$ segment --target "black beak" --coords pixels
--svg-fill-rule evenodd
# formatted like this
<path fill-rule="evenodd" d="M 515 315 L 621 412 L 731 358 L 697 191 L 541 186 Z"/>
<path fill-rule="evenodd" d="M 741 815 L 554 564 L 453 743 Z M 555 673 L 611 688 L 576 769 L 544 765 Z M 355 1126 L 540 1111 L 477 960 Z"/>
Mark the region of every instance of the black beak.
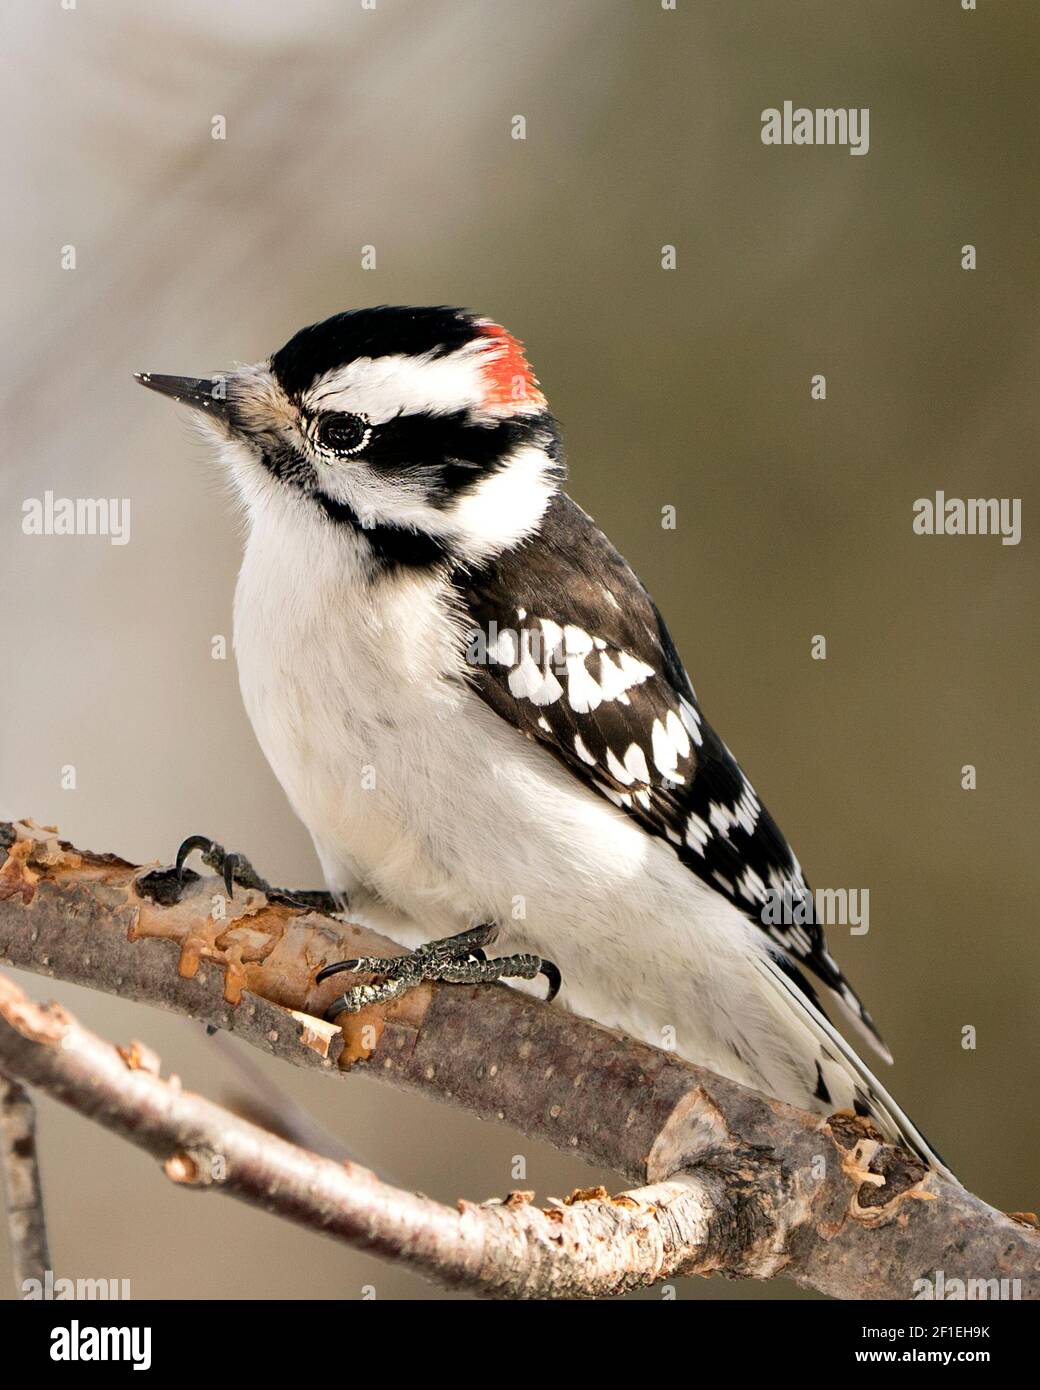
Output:
<path fill-rule="evenodd" d="M 227 420 L 226 382 L 223 377 L 209 378 L 180 377 L 143 372 L 134 374 L 137 381 L 142 385 L 222 420 Z"/>

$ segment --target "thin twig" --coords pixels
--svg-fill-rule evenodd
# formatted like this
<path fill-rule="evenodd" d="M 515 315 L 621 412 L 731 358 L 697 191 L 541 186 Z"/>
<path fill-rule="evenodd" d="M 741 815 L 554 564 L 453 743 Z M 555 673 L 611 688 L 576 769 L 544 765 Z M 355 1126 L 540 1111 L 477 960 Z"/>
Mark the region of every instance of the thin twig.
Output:
<path fill-rule="evenodd" d="M 44 1282 L 46 1271 L 51 1267 L 36 1138 L 35 1107 L 27 1090 L 16 1080 L 5 1074 L 0 1074 L 0 1163 L 7 1214 L 15 1290 L 18 1297 L 24 1297 L 28 1280 Z"/>

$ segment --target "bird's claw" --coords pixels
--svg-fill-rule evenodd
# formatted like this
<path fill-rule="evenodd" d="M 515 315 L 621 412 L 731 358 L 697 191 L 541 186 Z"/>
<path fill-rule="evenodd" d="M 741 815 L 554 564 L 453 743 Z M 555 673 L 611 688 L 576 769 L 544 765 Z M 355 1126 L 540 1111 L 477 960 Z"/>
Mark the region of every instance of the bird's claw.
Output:
<path fill-rule="evenodd" d="M 199 851 L 204 864 L 222 879 L 227 898 L 233 899 L 235 885 L 262 893 L 270 900 L 300 909 L 332 915 L 342 910 L 343 904 L 335 895 L 323 890 L 295 890 L 274 887 L 258 873 L 245 855 L 225 850 L 221 844 L 207 836 L 193 835 L 186 838 L 178 849 L 173 870 L 168 871 L 179 884 L 184 882 L 186 860 L 193 852 Z"/>
<path fill-rule="evenodd" d="M 267 893 L 274 891 L 254 870 L 248 859 L 238 853 L 226 851 L 222 845 L 208 837 L 193 835 L 186 838 L 179 847 L 175 861 L 175 870 L 179 879 L 183 879 L 185 862 L 194 851 L 198 850 L 204 863 L 221 877 L 228 900 L 233 898 L 235 884 Z"/>
<path fill-rule="evenodd" d="M 335 962 L 321 969 L 315 977 L 315 985 L 339 973 L 360 973 L 381 976 L 383 983 L 356 986 L 337 997 L 325 1011 L 324 1019 L 331 1022 L 343 1012 L 357 1012 L 371 1004 L 388 1002 L 424 981 L 438 981 L 446 983 L 490 983 L 501 979 L 545 976 L 548 982 L 547 1002 L 555 998 L 562 984 L 561 974 L 554 962 L 526 953 L 489 960 L 482 946 L 496 934 L 494 926 L 484 925 L 450 938 L 427 943 L 410 953 L 390 958 L 364 957 Z"/>
<path fill-rule="evenodd" d="M 174 867 L 179 878 L 183 878 L 184 867 L 187 859 L 196 849 L 206 853 L 215 843 L 207 837 L 194 835 L 186 838 L 181 844 L 176 854 Z"/>
<path fill-rule="evenodd" d="M 234 873 L 239 861 L 239 855 L 231 853 L 226 855 L 224 859 L 222 876 L 227 897 L 230 901 L 234 895 Z"/>
<path fill-rule="evenodd" d="M 562 974 L 554 962 L 543 958 L 541 970 L 537 973 L 544 975 L 548 983 L 548 989 L 544 1000 L 549 1003 L 556 998 L 562 986 Z"/>
<path fill-rule="evenodd" d="M 235 872 L 240 863 L 240 856 L 235 853 L 228 853 L 215 841 L 200 835 L 193 835 L 186 838 L 179 847 L 175 860 L 175 867 L 178 878 L 183 879 L 184 868 L 187 858 L 196 850 L 200 851 L 203 862 L 221 876 L 224 885 L 226 895 L 229 900 L 234 897 Z"/>

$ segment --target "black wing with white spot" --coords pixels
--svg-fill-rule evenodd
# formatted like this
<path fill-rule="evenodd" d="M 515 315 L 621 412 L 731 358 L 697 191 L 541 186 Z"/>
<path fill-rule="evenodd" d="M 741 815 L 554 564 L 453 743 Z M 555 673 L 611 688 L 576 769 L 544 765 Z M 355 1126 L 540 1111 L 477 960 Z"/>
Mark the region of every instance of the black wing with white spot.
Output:
<path fill-rule="evenodd" d="M 880 1051 L 885 1051 L 877 1030 L 826 948 L 822 929 L 812 916 L 810 895 L 797 859 L 730 752 L 701 715 L 694 691 L 659 611 L 631 569 L 587 515 L 562 493 L 552 501 L 539 534 L 478 572 L 460 572 L 453 578 L 470 620 L 468 662 L 476 690 L 498 714 L 553 753 L 570 771 L 673 847 L 683 863 L 769 934 L 792 979 L 818 1004 L 798 966 L 807 968 L 829 988 Z"/>

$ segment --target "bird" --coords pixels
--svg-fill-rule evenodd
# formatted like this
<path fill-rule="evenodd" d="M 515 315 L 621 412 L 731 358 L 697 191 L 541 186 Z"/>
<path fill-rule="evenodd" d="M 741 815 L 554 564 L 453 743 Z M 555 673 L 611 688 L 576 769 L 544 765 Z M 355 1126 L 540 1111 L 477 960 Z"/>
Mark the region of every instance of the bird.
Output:
<path fill-rule="evenodd" d="M 564 489 L 567 471 L 560 430 L 520 340 L 496 321 L 456 307 L 377 306 L 343 311 L 300 330 L 266 360 L 202 378 L 136 373 L 141 384 L 192 408 L 217 453 L 244 519 L 245 542 L 234 600 L 234 645 L 243 702 L 264 755 L 312 840 L 332 902 L 360 920 L 391 922 L 407 956 L 332 963 L 317 979 L 343 971 L 384 977 L 345 991 L 328 1015 L 392 998 L 424 979 L 535 987 L 543 974 L 558 1005 L 818 1115 L 852 1110 L 935 1169 L 946 1165 L 834 1024 L 828 1009 L 891 1061 L 877 1028 L 829 951 L 802 868 L 752 784 L 706 718 L 660 610 L 622 555 Z M 228 888 L 256 872 L 229 855 Z M 778 893 L 803 911 L 766 913 Z M 217 844 L 192 836 L 184 848 Z"/>

